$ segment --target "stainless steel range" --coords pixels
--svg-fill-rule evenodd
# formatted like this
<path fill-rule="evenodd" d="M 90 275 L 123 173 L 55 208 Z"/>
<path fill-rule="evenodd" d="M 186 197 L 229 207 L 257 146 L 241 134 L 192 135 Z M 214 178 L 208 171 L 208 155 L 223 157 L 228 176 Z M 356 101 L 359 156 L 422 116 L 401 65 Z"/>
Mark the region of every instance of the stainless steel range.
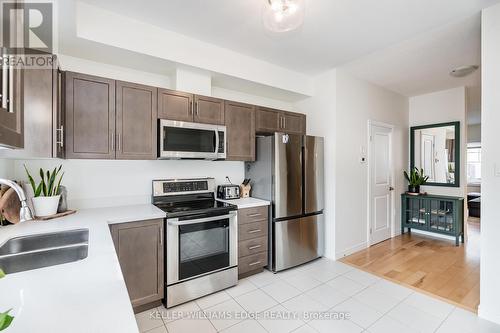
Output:
<path fill-rule="evenodd" d="M 215 189 L 215 181 L 212 177 L 202 179 L 166 180 L 153 180 L 153 204 L 166 212 L 165 245 L 165 304 L 167 308 L 192 300 L 217 291 L 236 285 L 238 272 L 237 265 L 237 206 L 216 201 L 214 197 Z"/>

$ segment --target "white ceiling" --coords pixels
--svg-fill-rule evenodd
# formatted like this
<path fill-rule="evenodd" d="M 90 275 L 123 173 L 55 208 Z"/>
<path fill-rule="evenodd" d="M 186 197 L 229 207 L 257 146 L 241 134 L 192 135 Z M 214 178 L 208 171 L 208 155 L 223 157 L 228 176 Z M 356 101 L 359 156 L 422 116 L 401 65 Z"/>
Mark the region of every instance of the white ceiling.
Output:
<path fill-rule="evenodd" d="M 407 96 L 412 96 L 462 86 L 480 86 L 480 70 L 464 78 L 456 78 L 449 75 L 450 71 L 457 67 L 467 65 L 480 65 L 481 60 L 480 53 L 481 37 L 480 14 L 476 14 L 468 18 L 451 23 L 400 43 L 394 46 L 376 52 L 343 66 L 354 75 Z"/>
<path fill-rule="evenodd" d="M 306 0 L 306 11 L 305 24 L 300 30 L 284 35 L 275 35 L 265 31 L 261 22 L 261 9 L 268 0 L 151 0 L 147 1 L 127 0 L 82 0 L 88 3 L 111 10 L 117 13 L 195 38 L 291 69 L 308 74 L 316 74 L 349 62 L 373 52 L 407 40 L 422 33 L 478 13 L 483 8 L 500 1 L 497 0 L 419 0 Z"/>

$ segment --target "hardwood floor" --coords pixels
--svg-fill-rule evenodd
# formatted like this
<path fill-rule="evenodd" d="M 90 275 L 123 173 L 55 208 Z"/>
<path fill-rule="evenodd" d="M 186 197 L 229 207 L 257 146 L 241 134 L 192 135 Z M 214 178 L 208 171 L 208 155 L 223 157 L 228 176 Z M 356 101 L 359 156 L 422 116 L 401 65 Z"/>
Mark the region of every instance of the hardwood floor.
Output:
<path fill-rule="evenodd" d="M 456 248 L 453 242 L 420 235 L 407 233 L 380 243 L 369 248 L 341 259 L 341 261 L 397 283 L 413 288 L 476 313 L 479 302 L 480 260 L 480 232 L 479 222 L 469 221 L 468 226 L 468 241 Z"/>

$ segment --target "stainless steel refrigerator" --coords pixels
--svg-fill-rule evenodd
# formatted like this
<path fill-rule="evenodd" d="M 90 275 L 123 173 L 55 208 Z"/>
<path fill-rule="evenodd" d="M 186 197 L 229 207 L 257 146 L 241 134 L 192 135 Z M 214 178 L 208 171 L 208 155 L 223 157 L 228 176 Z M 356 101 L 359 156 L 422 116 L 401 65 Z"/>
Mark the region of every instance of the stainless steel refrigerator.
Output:
<path fill-rule="evenodd" d="M 252 183 L 252 197 L 260 198 L 271 201 L 270 212 L 271 220 L 269 224 L 269 260 L 268 267 L 275 272 L 302 264 L 322 256 L 324 252 L 324 221 L 323 217 L 324 199 L 324 140 L 320 137 L 275 133 L 274 136 L 256 137 L 256 161 L 245 163 L 245 170 L 246 178 L 251 178 Z"/>

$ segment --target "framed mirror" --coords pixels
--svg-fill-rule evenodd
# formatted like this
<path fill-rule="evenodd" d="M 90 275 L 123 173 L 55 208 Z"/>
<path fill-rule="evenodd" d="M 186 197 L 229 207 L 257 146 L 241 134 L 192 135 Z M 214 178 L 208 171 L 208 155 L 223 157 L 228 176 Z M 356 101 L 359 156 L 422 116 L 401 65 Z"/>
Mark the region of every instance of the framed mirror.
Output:
<path fill-rule="evenodd" d="M 456 187 L 460 187 L 460 122 L 452 122 L 448 123 L 444 123 L 412 127 L 410 129 L 410 168 L 416 167 L 424 170 L 424 174 L 429 177 L 426 186 L 435 186 Z"/>

